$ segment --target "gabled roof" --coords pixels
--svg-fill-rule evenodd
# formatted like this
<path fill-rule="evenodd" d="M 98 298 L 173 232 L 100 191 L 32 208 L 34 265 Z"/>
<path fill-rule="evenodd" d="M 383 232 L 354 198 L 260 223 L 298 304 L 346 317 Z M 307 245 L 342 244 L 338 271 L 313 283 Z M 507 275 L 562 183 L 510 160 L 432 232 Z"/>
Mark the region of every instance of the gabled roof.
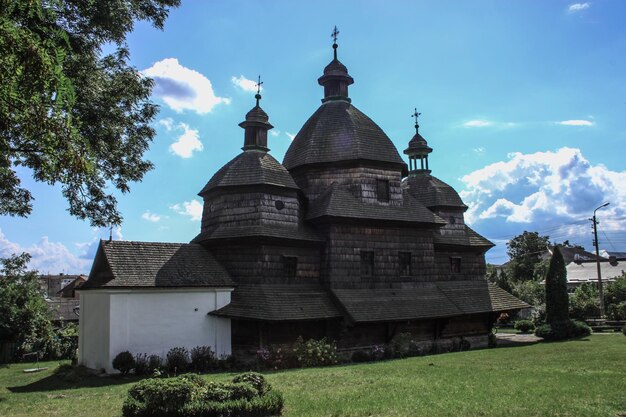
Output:
<path fill-rule="evenodd" d="M 212 313 L 214 315 L 238 318 L 271 321 L 314 320 L 337 318 L 342 317 L 327 291 L 317 286 L 291 285 L 241 285 L 232 294 L 232 299 L 230 304 Z"/>
<path fill-rule="evenodd" d="M 357 160 L 365 160 L 396 164 L 404 171 L 408 171 L 406 164 L 402 159 L 394 145 L 386 134 L 368 117 L 348 102 L 341 100 L 337 101 L 329 101 L 321 105 L 315 113 L 308 119 L 294 139 L 286 153 L 283 164 L 287 169 L 291 170 L 301 165 Z"/>
<path fill-rule="evenodd" d="M 191 243 L 197 243 L 212 240 L 257 237 L 263 237 L 316 242 L 323 242 L 324 238 L 320 237 L 313 229 L 305 225 L 301 225 L 297 227 L 284 227 L 273 225 L 256 225 L 252 226 L 219 226 L 213 230 L 202 232 L 193 239 Z"/>
<path fill-rule="evenodd" d="M 476 247 L 487 247 L 487 248 L 495 246 L 492 242 L 482 236 L 465 224 L 465 231 L 464 235 L 454 235 L 435 233 L 434 238 L 434 243 L 441 245 L 469 246 Z"/>
<path fill-rule="evenodd" d="M 572 262 L 566 265 L 567 277 L 567 282 L 571 284 L 576 283 L 583 283 L 588 282 L 597 283 L 597 261 L 587 261 L 579 263 Z M 600 263 L 601 275 L 602 281 L 612 281 L 621 276 L 626 270 L 626 260 L 617 261 L 617 265 L 613 265 L 607 260 L 603 259 Z"/>
<path fill-rule="evenodd" d="M 473 281 L 445 281 L 424 283 L 413 288 L 389 289 L 332 289 L 333 293 L 342 305 L 353 322 L 360 322 L 399 321 L 450 317 L 471 314 L 515 310 L 529 307 L 529 305 L 516 298 L 498 287 L 483 280 Z"/>
<path fill-rule="evenodd" d="M 407 193 L 403 193 L 403 204 L 399 206 L 371 204 L 363 202 L 356 198 L 346 188 L 333 183 L 317 199 L 310 203 L 307 215 L 307 220 L 323 217 L 348 218 L 394 221 L 417 223 L 430 223 L 440 225 L 445 224 L 445 221 L 419 203 Z"/>
<path fill-rule="evenodd" d="M 80 288 L 82 290 L 95 288 L 158 287 L 229 287 L 235 285 L 226 271 L 208 250 L 199 244 L 193 244 L 117 241 L 101 241 L 89 278 Z"/>
<path fill-rule="evenodd" d="M 199 196 L 207 192 L 218 187 L 228 187 L 248 185 L 259 185 L 264 184 L 293 189 L 299 189 L 288 171 L 272 156 L 264 151 L 251 149 L 243 152 L 219 169 L 200 192 Z"/>
<path fill-rule="evenodd" d="M 429 208 L 442 207 L 447 207 L 460 208 L 466 211 L 467 207 L 463 202 L 457 192 L 449 185 L 435 177 L 429 174 L 423 172 L 417 174 L 411 175 L 403 180 L 402 187 L 412 196 L 425 206 Z"/>

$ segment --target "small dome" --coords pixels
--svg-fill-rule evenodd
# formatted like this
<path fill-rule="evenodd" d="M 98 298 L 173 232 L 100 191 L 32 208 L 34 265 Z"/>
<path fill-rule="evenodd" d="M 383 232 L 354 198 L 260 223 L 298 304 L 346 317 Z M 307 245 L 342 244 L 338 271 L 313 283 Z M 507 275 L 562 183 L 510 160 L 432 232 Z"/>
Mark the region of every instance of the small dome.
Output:
<path fill-rule="evenodd" d="M 430 174 L 422 173 L 418 175 L 411 175 L 403 180 L 402 187 L 412 196 L 425 206 L 429 208 L 444 207 L 467 209 L 467 207 L 463 202 L 457 192 L 449 185 Z"/>
<path fill-rule="evenodd" d="M 254 107 L 246 114 L 246 121 L 249 122 L 255 122 L 266 123 L 269 121 L 269 117 L 265 111 L 259 106 L 258 105 Z"/>
<path fill-rule="evenodd" d="M 347 67 L 338 60 L 336 59 L 335 59 L 329 63 L 324 69 L 323 73 L 325 74 L 323 75 L 328 75 L 347 76 L 348 72 Z"/>
<path fill-rule="evenodd" d="M 228 187 L 254 185 L 270 185 L 293 189 L 299 189 L 289 173 L 276 159 L 266 152 L 257 150 L 248 150 L 240 154 L 225 165 L 212 177 L 199 194 L 202 195 L 211 190 L 220 187 Z"/>
<path fill-rule="evenodd" d="M 353 160 L 366 160 L 397 164 L 405 172 L 407 167 L 394 145 L 386 134 L 368 117 L 347 101 L 328 101 L 320 106 L 304 125 L 294 139 L 286 153 L 283 163 L 286 168 L 290 170 L 302 165 Z"/>

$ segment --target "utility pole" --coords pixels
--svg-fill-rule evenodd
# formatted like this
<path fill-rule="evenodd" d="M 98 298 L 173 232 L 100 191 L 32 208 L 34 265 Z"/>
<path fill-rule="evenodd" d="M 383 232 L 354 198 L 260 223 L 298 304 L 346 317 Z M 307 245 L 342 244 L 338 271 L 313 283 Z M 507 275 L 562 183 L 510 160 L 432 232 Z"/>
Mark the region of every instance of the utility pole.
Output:
<path fill-rule="evenodd" d="M 605 309 L 603 293 L 603 286 L 601 276 L 601 270 L 599 252 L 599 245 L 597 231 L 597 226 L 598 222 L 596 216 L 596 211 L 600 209 L 609 205 L 611 203 L 607 202 L 602 205 L 598 207 L 594 210 L 592 220 L 593 224 L 594 236 L 594 243 L 596 254 L 597 277 L 598 281 L 598 287 L 600 306 L 600 314 L 603 319 L 605 315 Z"/>

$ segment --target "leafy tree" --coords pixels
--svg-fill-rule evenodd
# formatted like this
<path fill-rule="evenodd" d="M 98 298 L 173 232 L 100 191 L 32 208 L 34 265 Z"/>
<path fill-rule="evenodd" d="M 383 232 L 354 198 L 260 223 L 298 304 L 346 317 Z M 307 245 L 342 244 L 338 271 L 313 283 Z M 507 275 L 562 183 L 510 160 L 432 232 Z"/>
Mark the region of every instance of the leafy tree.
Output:
<path fill-rule="evenodd" d="M 181 0 L 104 0 L 96 1 L 74 0 L 0 0 L 0 131 L 0 215 L 26 216 L 31 212 L 33 196 L 21 183 L 15 167 L 26 167 L 36 180 L 50 184 L 60 183 L 71 214 L 99 226 L 120 223 L 122 219 L 111 191 L 116 189 L 124 193 L 129 191 L 129 182 L 141 180 L 152 164 L 142 158 L 156 132 L 149 126 L 158 109 L 149 99 L 153 83 L 129 64 L 125 38 L 136 20 L 147 20 L 158 28 L 162 28 L 170 8 L 178 6 Z M 105 44 L 117 47 L 114 53 L 102 57 L 101 49 Z"/>
<path fill-rule="evenodd" d="M 511 293 L 518 298 L 523 301 L 533 306 L 539 306 L 545 303 L 545 291 L 544 286 L 537 281 L 522 281 L 516 282 L 512 284 Z"/>
<path fill-rule="evenodd" d="M 626 302 L 626 273 L 625 273 L 614 281 L 608 284 L 604 290 L 605 300 L 607 306 L 611 304 L 617 304 L 622 302 Z"/>
<path fill-rule="evenodd" d="M 17 343 L 18 348 L 17 355 L 35 350 L 47 353 L 51 350 L 54 341 L 53 328 L 51 321 L 51 313 L 44 299 L 43 294 L 39 286 L 38 275 L 37 271 L 27 271 L 26 266 L 30 259 L 30 255 L 23 253 L 23 254 L 0 260 L 2 267 L 0 271 L 0 340 Z"/>
<path fill-rule="evenodd" d="M 567 281 L 565 263 L 559 247 L 555 247 L 549 266 L 546 278 L 545 286 L 546 298 L 546 322 L 553 326 L 569 320 L 568 311 L 569 299 L 567 291 Z"/>
<path fill-rule="evenodd" d="M 522 281 L 535 279 L 535 267 L 540 261 L 540 254 L 546 250 L 549 244 L 549 236 L 541 236 L 536 232 L 531 232 L 525 231 L 520 235 L 516 236 L 507 243 L 507 253 L 511 260 L 510 266 L 511 278 L 514 281 Z"/>
<path fill-rule="evenodd" d="M 584 283 L 576 288 L 574 292 L 569 299 L 569 315 L 573 318 L 583 320 L 587 318 L 600 316 L 598 292 L 595 285 L 591 283 Z"/>

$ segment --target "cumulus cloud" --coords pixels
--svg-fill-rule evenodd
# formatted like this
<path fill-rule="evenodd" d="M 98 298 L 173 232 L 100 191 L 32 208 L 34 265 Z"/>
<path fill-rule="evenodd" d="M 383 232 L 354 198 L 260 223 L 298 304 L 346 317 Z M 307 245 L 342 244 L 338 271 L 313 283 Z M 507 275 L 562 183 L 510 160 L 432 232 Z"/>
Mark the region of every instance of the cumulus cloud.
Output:
<path fill-rule="evenodd" d="M 562 121 L 556 122 L 561 125 L 572 126 L 592 126 L 595 124 L 591 121 L 585 120 L 566 120 Z"/>
<path fill-rule="evenodd" d="M 248 79 L 242 75 L 238 77 L 233 76 L 230 81 L 237 87 L 243 90 L 243 91 L 256 92 L 257 90 L 257 82 L 253 80 Z M 263 90 L 263 88 L 261 85 L 261 90 Z"/>
<path fill-rule="evenodd" d="M 182 134 L 177 138 L 175 142 L 171 144 L 169 148 L 170 152 L 185 159 L 192 157 L 194 152 L 203 150 L 203 145 L 199 138 L 199 132 L 197 129 L 193 129 L 188 125 L 184 123 L 179 123 L 176 129 L 182 131 Z"/>
<path fill-rule="evenodd" d="M 23 246 L 9 240 L 0 229 L 0 257 L 6 257 L 24 252 L 29 252 L 32 258 L 28 268 L 37 270 L 41 273 L 46 273 L 57 274 L 61 272 L 71 274 L 87 274 L 90 270 L 100 238 L 108 238 L 109 229 L 105 228 L 94 228 L 91 241 L 85 242 L 75 243 L 78 254 L 71 250 L 64 243 L 51 241 L 48 236 L 43 236 L 39 241 L 28 246 Z M 121 228 L 113 228 L 113 237 L 117 240 L 122 239 Z"/>
<path fill-rule="evenodd" d="M 574 13 L 582 11 L 587 9 L 591 7 L 591 3 L 587 2 L 583 3 L 575 3 L 568 6 L 568 12 L 570 13 Z"/>
<path fill-rule="evenodd" d="M 160 119 L 158 122 L 158 124 L 164 127 L 167 131 L 171 131 L 174 127 L 174 121 L 173 119 L 168 117 L 169 118 Z"/>
<path fill-rule="evenodd" d="M 555 151 L 539 152 L 531 154 L 512 153 L 507 160 L 488 165 L 461 178 L 466 187 L 461 193 L 461 197 L 470 208 L 466 214 L 466 220 L 475 225 L 488 237 L 497 237 L 506 234 L 513 236 L 525 230 L 541 231 L 551 229 L 553 240 L 589 243 L 589 218 L 596 207 L 606 201 L 610 201 L 611 205 L 603 210 L 603 227 L 605 231 L 621 231 L 626 217 L 626 171 L 615 172 L 600 164 L 594 166 L 584 157 L 579 149 L 565 147 Z"/>
<path fill-rule="evenodd" d="M 147 221 L 152 222 L 158 222 L 161 220 L 161 216 L 158 215 L 150 212 L 151 211 L 147 211 L 143 213 L 142 212 L 141 218 Z"/>
<path fill-rule="evenodd" d="M 465 127 L 485 127 L 490 126 L 494 123 L 489 121 L 483 120 L 470 120 L 463 123 L 464 128 Z"/>
<path fill-rule="evenodd" d="M 176 58 L 168 58 L 157 62 L 149 68 L 144 70 L 143 74 L 153 79 L 155 83 L 153 94 L 161 98 L 172 109 L 177 112 L 181 112 L 185 110 L 192 110 L 199 114 L 204 114 L 212 111 L 215 106 L 219 104 L 230 104 L 230 98 L 218 97 L 214 92 L 211 81 L 199 72 L 185 67 L 180 64 Z"/>
<path fill-rule="evenodd" d="M 178 214 L 190 217 L 191 221 L 200 221 L 202 217 L 203 206 L 202 203 L 195 199 L 190 201 L 186 201 L 180 204 L 175 204 L 169 207 Z"/>

